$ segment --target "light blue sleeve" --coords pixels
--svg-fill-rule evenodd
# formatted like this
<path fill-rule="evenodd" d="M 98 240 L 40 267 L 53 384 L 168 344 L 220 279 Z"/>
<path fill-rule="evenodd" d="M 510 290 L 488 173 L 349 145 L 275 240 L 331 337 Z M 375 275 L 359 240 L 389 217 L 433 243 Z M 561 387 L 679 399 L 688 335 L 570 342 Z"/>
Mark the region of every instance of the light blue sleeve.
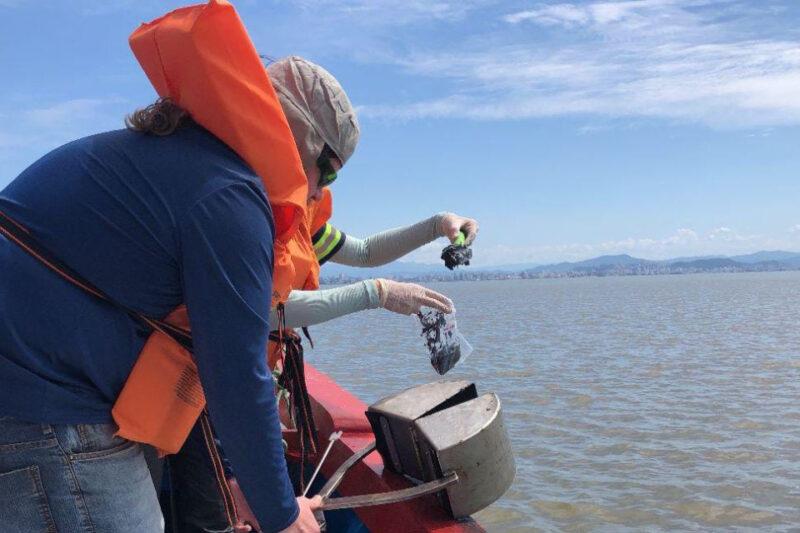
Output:
<path fill-rule="evenodd" d="M 329 260 L 336 263 L 358 267 L 374 267 L 384 265 L 398 259 L 424 245 L 435 240 L 440 236 L 439 227 L 442 215 L 441 213 L 412 225 L 390 229 L 363 239 L 355 237 L 348 233 L 343 245 Z"/>
<path fill-rule="evenodd" d="M 366 280 L 343 286 L 329 289 L 304 291 L 296 290 L 291 292 L 285 304 L 285 318 L 287 327 L 294 328 L 309 326 L 329 321 L 345 315 L 369 309 L 375 309 L 380 307 L 380 303 L 377 286 L 375 280 Z M 273 308 L 270 313 L 270 329 L 275 331 L 278 327 L 277 314 Z"/>

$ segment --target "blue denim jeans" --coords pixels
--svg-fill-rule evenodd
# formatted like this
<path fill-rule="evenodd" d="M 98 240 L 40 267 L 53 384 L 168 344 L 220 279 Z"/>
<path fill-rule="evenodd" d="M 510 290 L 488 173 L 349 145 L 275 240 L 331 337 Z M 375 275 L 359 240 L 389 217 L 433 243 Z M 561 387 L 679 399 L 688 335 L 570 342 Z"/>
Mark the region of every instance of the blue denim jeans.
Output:
<path fill-rule="evenodd" d="M 141 445 L 115 436 L 115 427 L 107 424 L 55 425 L 23 422 L 10 417 L 0 416 L 0 529 L 5 533 L 75 532 L 96 533 L 163 532 L 163 520 Z"/>

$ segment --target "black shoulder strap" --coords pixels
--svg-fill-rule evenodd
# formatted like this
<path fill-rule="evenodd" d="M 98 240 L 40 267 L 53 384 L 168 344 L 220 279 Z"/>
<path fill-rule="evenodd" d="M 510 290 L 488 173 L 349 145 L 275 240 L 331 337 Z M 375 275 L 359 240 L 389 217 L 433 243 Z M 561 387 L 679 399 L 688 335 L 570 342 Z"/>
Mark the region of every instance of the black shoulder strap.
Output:
<path fill-rule="evenodd" d="M 1 210 L 0 211 L 0 233 L 17 245 L 34 258 L 64 279 L 96 298 L 114 306 L 124 311 L 135 320 L 153 330 L 159 331 L 171 337 L 187 350 L 192 351 L 192 342 L 190 332 L 169 324 L 161 320 L 148 317 L 114 300 L 39 244 L 31 234 L 29 230 Z"/>

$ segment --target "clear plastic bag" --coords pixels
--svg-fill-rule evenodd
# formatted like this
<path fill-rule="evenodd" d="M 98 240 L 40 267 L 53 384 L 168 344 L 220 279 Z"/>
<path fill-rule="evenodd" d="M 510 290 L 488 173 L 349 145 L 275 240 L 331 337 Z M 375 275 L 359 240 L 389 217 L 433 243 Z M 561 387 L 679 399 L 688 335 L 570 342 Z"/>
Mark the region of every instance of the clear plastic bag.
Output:
<path fill-rule="evenodd" d="M 422 325 L 422 331 L 421 335 L 425 340 L 430 356 L 431 364 L 438 374 L 443 375 L 463 361 L 472 353 L 473 349 L 457 328 L 455 313 L 446 314 L 433 309 L 423 308 L 417 315 Z"/>

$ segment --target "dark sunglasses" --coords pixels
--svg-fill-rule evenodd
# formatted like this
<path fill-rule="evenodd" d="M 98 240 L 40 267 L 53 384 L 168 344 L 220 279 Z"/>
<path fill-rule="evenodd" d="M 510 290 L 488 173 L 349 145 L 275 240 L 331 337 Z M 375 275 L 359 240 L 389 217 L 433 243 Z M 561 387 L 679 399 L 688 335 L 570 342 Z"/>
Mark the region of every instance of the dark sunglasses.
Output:
<path fill-rule="evenodd" d="M 325 144 L 321 153 L 317 160 L 317 165 L 320 171 L 320 175 L 318 183 L 318 187 L 321 188 L 328 186 L 334 182 L 337 177 L 337 173 L 331 161 L 332 159 L 337 157 L 335 153 L 327 144 Z"/>

